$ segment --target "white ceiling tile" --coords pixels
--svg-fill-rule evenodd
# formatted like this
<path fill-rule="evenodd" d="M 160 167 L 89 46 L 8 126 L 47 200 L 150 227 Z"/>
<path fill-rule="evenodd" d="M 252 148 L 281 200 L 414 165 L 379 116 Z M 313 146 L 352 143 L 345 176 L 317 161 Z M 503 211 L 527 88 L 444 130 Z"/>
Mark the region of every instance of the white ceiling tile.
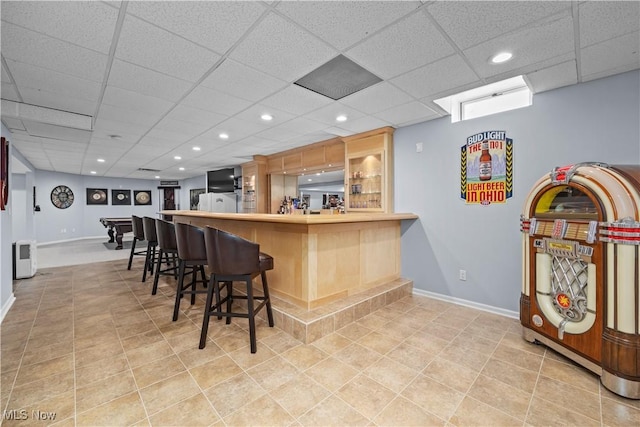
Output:
<path fill-rule="evenodd" d="M 124 22 L 115 54 L 117 58 L 175 77 L 192 82 L 199 80 L 216 62 L 220 56 L 193 43 L 134 17 L 127 16 Z"/>
<path fill-rule="evenodd" d="M 66 111 L 91 116 L 95 114 L 97 102 L 95 101 L 74 97 L 70 93 L 64 94 L 60 92 L 50 92 L 43 89 L 26 88 L 22 87 L 20 91 L 24 103 Z M 4 92 L 1 97 L 5 98 Z M 76 83 L 79 80 L 75 79 Z"/>
<path fill-rule="evenodd" d="M 363 116 L 363 113 L 339 102 L 335 102 L 305 115 L 304 118 L 327 124 L 330 126 L 337 125 L 336 117 L 340 115 L 346 115 L 349 120 L 354 120 Z"/>
<path fill-rule="evenodd" d="M 106 54 L 109 52 L 114 28 L 118 15 L 118 9 L 109 6 L 103 2 L 93 1 L 77 1 L 69 2 L 65 1 L 37 2 L 2 2 L 2 20 L 16 24 L 26 28 Z"/>
<path fill-rule="evenodd" d="M 293 114 L 298 114 L 302 115 L 325 106 L 334 102 L 329 98 L 321 95 L 296 85 L 290 85 L 279 92 L 261 101 L 261 104 L 272 107 L 278 108 Z"/>
<path fill-rule="evenodd" d="M 174 132 L 153 129 L 146 134 L 139 142 L 140 145 L 151 146 L 159 146 L 171 148 L 175 147 L 178 144 L 182 144 L 187 141 L 188 137 Z M 177 140 L 174 138 L 178 138 Z"/>
<path fill-rule="evenodd" d="M 250 124 L 253 124 L 260 127 L 273 127 L 283 123 L 295 117 L 294 115 L 275 108 L 259 104 L 256 104 L 237 114 L 233 117 L 236 119 L 242 120 Z M 269 114 L 274 118 L 270 121 L 265 121 L 260 118 L 264 114 Z"/>
<path fill-rule="evenodd" d="M 218 135 L 222 132 L 228 133 L 229 137 L 228 142 L 238 141 L 249 136 L 266 129 L 269 127 L 257 122 L 248 122 L 232 117 L 217 125 L 205 135 L 209 136 L 213 139 L 218 139 Z"/>
<path fill-rule="evenodd" d="M 419 7 L 421 3 L 414 1 L 391 2 L 387 1 L 366 2 L 346 1 L 336 1 L 334 2 L 279 2 L 277 9 L 333 46 L 340 50 L 345 49 Z"/>
<path fill-rule="evenodd" d="M 18 94 L 16 86 L 12 84 L 2 82 L 1 85 L 1 91 L 2 99 L 20 102 L 21 100 Z"/>
<path fill-rule="evenodd" d="M 427 6 L 427 11 L 434 17 L 437 22 L 452 39 L 460 49 L 465 49 L 516 29 L 556 13 L 569 13 L 571 6 L 571 2 L 565 1 L 510 1 L 506 2 L 482 1 L 442 1 L 432 3 Z"/>
<path fill-rule="evenodd" d="M 571 60 L 563 63 L 526 74 L 526 77 L 529 83 L 531 89 L 534 93 L 538 93 L 557 88 L 577 83 L 577 69 L 575 60 Z"/>
<path fill-rule="evenodd" d="M 201 85 L 224 93 L 231 94 L 244 99 L 252 101 L 258 101 L 267 96 L 287 86 L 286 82 L 250 68 L 230 59 L 226 59 L 220 66 L 201 83 Z"/>
<path fill-rule="evenodd" d="M 345 129 L 354 133 L 366 132 L 367 131 L 384 127 L 392 125 L 390 123 L 373 116 L 366 116 L 361 118 L 341 124 L 340 126 Z"/>
<path fill-rule="evenodd" d="M 373 73 L 383 78 L 391 78 L 455 53 L 454 49 L 427 17 L 423 10 L 415 13 L 367 40 L 347 52 L 348 56 Z"/>
<path fill-rule="evenodd" d="M 264 6 L 258 2 L 226 2 L 198 1 L 186 3 L 169 1 L 149 1 L 141 2 L 135 1 L 128 4 L 127 12 L 168 30 L 185 38 L 220 53 L 225 53 L 256 21 L 266 10 Z"/>
<path fill-rule="evenodd" d="M 181 103 L 187 106 L 197 108 L 227 116 L 233 115 L 245 109 L 251 105 L 251 102 L 210 89 L 199 86 L 198 85 Z"/>
<path fill-rule="evenodd" d="M 2 55 L 6 58 L 15 60 L 84 79 L 99 82 L 103 80 L 108 57 L 103 54 L 46 36 L 8 23 L 3 23 L 1 30 L 2 34 Z M 15 73 L 11 71 L 15 79 Z"/>
<path fill-rule="evenodd" d="M 412 100 L 410 96 L 396 87 L 386 82 L 382 82 L 341 99 L 340 102 L 353 108 L 368 114 L 372 114 L 384 110 L 388 109 L 394 106 L 404 104 Z"/>
<path fill-rule="evenodd" d="M 21 120 L 16 118 L 4 117 L 3 116 L 2 121 L 7 128 L 12 131 L 19 130 L 26 130 Z M 3 95 L 4 98 L 4 92 L 2 95 Z"/>
<path fill-rule="evenodd" d="M 289 82 L 295 81 L 336 56 L 339 53 L 295 25 L 271 12 L 232 52 L 230 57 L 242 63 Z"/>
<path fill-rule="evenodd" d="M 391 83 L 396 85 L 414 97 L 419 98 L 445 93 L 460 86 L 474 82 L 478 80 L 477 76 L 467 65 L 459 55 L 454 55 L 423 67 L 391 80 Z"/>
<path fill-rule="evenodd" d="M 120 123 L 119 122 L 137 125 L 143 127 L 151 128 L 159 119 L 161 115 L 157 113 L 151 114 L 144 113 L 138 110 L 130 110 L 105 104 L 103 103 L 98 113 L 98 117 L 108 120 Z"/>
<path fill-rule="evenodd" d="M 185 139 L 190 139 L 202 133 L 211 127 L 207 124 L 196 124 L 172 119 L 164 117 L 154 128 L 154 130 L 167 133 L 167 135 L 172 135 L 171 139 L 177 138 L 187 140 Z M 180 142 L 179 140 L 175 140 L 176 144 Z"/>
<path fill-rule="evenodd" d="M 145 112 L 148 114 L 163 115 L 169 111 L 175 103 L 155 97 L 113 86 L 107 86 L 104 93 L 103 100 L 104 104 L 129 110 Z"/>
<path fill-rule="evenodd" d="M 579 12 L 580 46 L 583 48 L 609 39 L 618 37 L 630 33 L 640 31 L 640 2 L 636 1 L 591 1 L 578 3 Z"/>
<path fill-rule="evenodd" d="M 175 102 L 182 98 L 191 87 L 192 83 L 173 77 L 169 76 L 132 64 L 116 59 L 113 63 L 109 77 L 108 84 L 113 86 Z"/>
<path fill-rule="evenodd" d="M 227 118 L 227 116 L 197 108 L 190 107 L 180 104 L 171 110 L 165 118 L 196 124 L 205 124 L 209 126 L 213 126 L 221 122 Z"/>
<path fill-rule="evenodd" d="M 7 60 L 8 66 L 14 76 L 19 92 L 24 88 L 29 88 L 37 90 L 42 90 L 64 96 L 70 96 L 90 101 L 97 101 L 101 90 L 101 85 L 95 82 L 52 71 L 42 68 L 18 62 Z"/>
<path fill-rule="evenodd" d="M 544 23 L 507 35 L 498 37 L 469 49 L 463 52 L 476 72 L 484 78 L 522 67 L 528 64 L 534 64 L 545 60 L 574 52 L 574 42 L 572 21 L 570 16 L 566 16 L 559 19 Z M 513 53 L 513 59 L 501 64 L 491 64 L 489 58 L 501 51 L 508 51 Z"/>
<path fill-rule="evenodd" d="M 33 136 L 38 136 L 52 143 L 57 143 L 55 141 L 70 141 L 82 143 L 88 143 L 91 137 L 91 131 L 87 131 L 83 130 L 70 128 L 43 123 L 34 122 L 23 120 L 23 123 L 29 134 Z"/>
<path fill-rule="evenodd" d="M 582 67 L 582 77 L 586 80 L 590 80 L 596 76 L 598 78 L 617 73 L 626 71 L 640 67 L 640 32 L 635 32 L 591 46 L 581 49 Z"/>
<path fill-rule="evenodd" d="M 321 130 L 327 127 L 327 124 L 319 122 L 302 117 L 297 117 L 282 124 L 278 126 L 278 128 L 287 131 L 299 134 L 304 134 L 316 132 Z"/>
<path fill-rule="evenodd" d="M 5 67 L 4 62 L 2 62 L 1 71 L 1 82 L 4 83 L 8 84 L 12 84 L 13 82 L 10 77 L 9 74 L 8 70 Z"/>
<path fill-rule="evenodd" d="M 273 127 L 275 128 L 270 128 L 260 132 L 256 133 L 255 136 L 259 138 L 271 139 L 273 141 L 286 141 L 291 139 L 298 138 L 303 135 L 298 133 L 286 130 L 279 127 Z"/>
<path fill-rule="evenodd" d="M 93 137 L 104 139 L 109 139 L 110 135 L 119 135 L 123 141 L 126 141 L 132 143 L 137 142 L 138 139 L 148 131 L 148 127 L 142 127 L 138 125 L 108 120 L 98 117 L 94 123 Z"/>
<path fill-rule="evenodd" d="M 375 114 L 375 116 L 386 122 L 398 127 L 408 122 L 412 122 L 419 120 L 425 121 L 439 116 L 437 113 L 425 106 L 419 102 L 411 102 L 406 104 L 392 108 L 388 110 Z"/>

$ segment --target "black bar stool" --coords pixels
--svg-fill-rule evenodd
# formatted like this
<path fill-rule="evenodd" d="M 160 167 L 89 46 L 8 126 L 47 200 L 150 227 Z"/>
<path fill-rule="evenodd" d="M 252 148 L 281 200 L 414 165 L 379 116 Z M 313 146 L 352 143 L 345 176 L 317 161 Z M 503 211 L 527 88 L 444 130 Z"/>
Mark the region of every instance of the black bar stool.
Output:
<path fill-rule="evenodd" d="M 128 270 L 131 270 L 132 262 L 134 256 L 141 255 L 146 255 L 146 250 L 135 251 L 136 243 L 144 240 L 144 236 L 143 223 L 142 218 L 132 215 L 132 229 L 134 237 L 132 244 L 131 251 L 128 263 Z"/>
<path fill-rule="evenodd" d="M 173 223 L 156 218 L 155 222 L 158 245 L 158 265 L 156 266 L 152 291 L 152 296 L 157 293 L 158 282 L 161 275 L 170 275 L 177 279 L 178 275 L 178 271 L 177 254 L 178 254 L 175 227 Z M 161 261 L 164 255 L 166 259 L 167 268 L 163 269 L 161 267 Z M 171 263 L 169 260 L 169 256 L 171 256 Z"/>
<path fill-rule="evenodd" d="M 142 217 L 143 223 L 144 237 L 147 242 L 147 246 L 144 271 L 143 273 L 142 282 L 146 282 L 147 270 L 152 276 L 154 273 L 154 269 L 157 259 L 156 249 L 158 244 L 156 230 L 155 219 L 150 217 Z"/>
<path fill-rule="evenodd" d="M 197 290 L 197 283 L 203 283 L 204 287 L 208 286 L 204 267 L 207 263 L 206 249 L 204 239 L 204 233 L 202 229 L 195 226 L 183 223 L 176 223 L 175 229 L 177 244 L 177 250 L 179 262 L 178 279 L 174 309 L 173 322 L 178 319 L 181 298 L 186 294 L 191 294 L 191 305 L 195 305 L 195 300 L 196 294 L 208 292 L 205 290 Z M 184 278 L 187 269 L 190 269 L 192 276 L 191 282 L 185 285 Z M 197 272 L 199 271 L 201 275 L 201 280 L 197 280 Z"/>
<path fill-rule="evenodd" d="M 224 231 L 208 227 L 205 230 L 205 242 L 209 268 L 211 273 L 199 346 L 200 350 L 205 347 L 210 316 L 226 317 L 226 324 L 230 324 L 232 317 L 248 318 L 249 324 L 251 353 L 255 353 L 257 349 L 255 327 L 255 315 L 266 305 L 269 326 L 273 328 L 274 324 L 266 275 L 266 271 L 273 269 L 274 261 L 272 257 L 267 254 L 260 252 L 260 245 Z M 247 312 L 231 312 L 233 299 L 247 299 Z M 257 275 L 261 276 L 263 291 L 263 296 L 254 296 L 252 281 Z M 246 285 L 246 295 L 233 293 L 233 281 L 244 281 Z M 220 282 L 226 282 L 227 293 L 224 299 L 220 299 Z M 254 308 L 254 300 L 262 301 L 258 306 Z M 226 301 L 226 310 L 222 312 L 222 306 Z M 216 304 L 212 305 L 214 294 L 216 299 Z"/>

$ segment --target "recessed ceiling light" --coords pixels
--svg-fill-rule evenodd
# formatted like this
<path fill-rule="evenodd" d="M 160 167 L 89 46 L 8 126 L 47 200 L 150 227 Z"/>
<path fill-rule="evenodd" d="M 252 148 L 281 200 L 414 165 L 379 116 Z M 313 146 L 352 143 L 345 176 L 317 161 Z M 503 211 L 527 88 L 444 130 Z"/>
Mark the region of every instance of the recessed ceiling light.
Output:
<path fill-rule="evenodd" d="M 225 133 L 220 133 L 219 136 L 220 139 L 228 139 L 229 137 L 229 135 Z"/>
<path fill-rule="evenodd" d="M 322 174 L 320 173 L 316 173 L 316 176 L 320 176 Z"/>
<path fill-rule="evenodd" d="M 105 161 L 105 159 L 99 158 L 98 157 L 97 162 L 104 163 Z"/>
<path fill-rule="evenodd" d="M 182 159 L 181 156 L 174 156 L 174 159 L 177 160 L 181 160 Z"/>
<path fill-rule="evenodd" d="M 90 171 L 91 174 L 96 174 L 96 171 Z"/>
<path fill-rule="evenodd" d="M 156 176 L 153 178 L 158 179 L 161 177 L 156 175 Z"/>
<path fill-rule="evenodd" d="M 501 52 L 492 57 L 491 60 L 492 63 L 497 64 L 503 63 L 510 60 L 513 56 L 512 53 L 508 52 Z"/>
<path fill-rule="evenodd" d="M 179 169 L 180 171 L 184 171 L 186 169 L 184 167 L 180 167 Z"/>
<path fill-rule="evenodd" d="M 341 122 L 343 122 L 347 120 L 347 116 L 345 115 L 340 115 L 336 117 L 336 121 Z"/>
<path fill-rule="evenodd" d="M 307 181 L 310 182 L 313 180 L 310 178 L 309 177 Z"/>
<path fill-rule="evenodd" d="M 201 149 L 201 148 L 197 146 L 193 146 L 195 147 L 192 147 L 193 151 L 200 151 Z"/>
<path fill-rule="evenodd" d="M 271 121 L 273 118 L 273 116 L 267 113 L 261 115 L 261 119 L 265 121 Z"/>

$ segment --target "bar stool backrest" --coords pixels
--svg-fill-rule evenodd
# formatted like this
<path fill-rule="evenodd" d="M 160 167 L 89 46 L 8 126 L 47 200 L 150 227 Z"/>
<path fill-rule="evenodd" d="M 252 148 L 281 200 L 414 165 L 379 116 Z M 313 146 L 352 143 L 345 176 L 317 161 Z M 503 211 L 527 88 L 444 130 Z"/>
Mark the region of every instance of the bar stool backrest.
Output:
<path fill-rule="evenodd" d="M 177 250 L 177 245 L 175 228 L 174 223 L 159 219 L 156 219 L 155 222 L 157 238 L 158 244 L 161 249 L 166 250 Z"/>
<path fill-rule="evenodd" d="M 156 219 L 149 217 L 143 217 L 143 221 L 144 237 L 147 242 L 157 242 L 156 225 L 155 226 Z"/>
<path fill-rule="evenodd" d="M 132 215 L 132 230 L 135 238 L 139 240 L 144 240 L 144 235 L 143 222 L 142 218 L 138 217 L 139 216 Z"/>
<path fill-rule="evenodd" d="M 210 269 L 212 273 L 220 275 L 242 275 L 260 272 L 259 253 L 260 245 L 233 234 L 210 227 L 205 228 L 205 240 L 209 270 Z"/>
<path fill-rule="evenodd" d="M 204 238 L 204 231 L 200 228 L 189 224 L 181 223 L 177 223 L 175 226 L 175 230 L 177 243 L 178 257 L 183 260 L 206 260 L 207 256 Z"/>

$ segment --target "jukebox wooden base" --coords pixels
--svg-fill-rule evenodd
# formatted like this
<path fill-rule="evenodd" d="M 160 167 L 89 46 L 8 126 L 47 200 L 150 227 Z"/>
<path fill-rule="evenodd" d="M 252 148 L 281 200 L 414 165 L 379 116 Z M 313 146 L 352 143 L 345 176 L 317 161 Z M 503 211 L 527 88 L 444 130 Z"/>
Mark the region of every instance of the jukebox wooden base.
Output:
<path fill-rule="evenodd" d="M 612 392 L 628 398 L 640 399 L 640 166 L 611 166 L 595 163 L 558 168 L 535 184 L 526 202 L 521 219 L 521 230 L 523 234 L 523 283 L 520 304 L 520 319 L 525 340 L 544 344 L 600 376 L 601 383 Z"/>

